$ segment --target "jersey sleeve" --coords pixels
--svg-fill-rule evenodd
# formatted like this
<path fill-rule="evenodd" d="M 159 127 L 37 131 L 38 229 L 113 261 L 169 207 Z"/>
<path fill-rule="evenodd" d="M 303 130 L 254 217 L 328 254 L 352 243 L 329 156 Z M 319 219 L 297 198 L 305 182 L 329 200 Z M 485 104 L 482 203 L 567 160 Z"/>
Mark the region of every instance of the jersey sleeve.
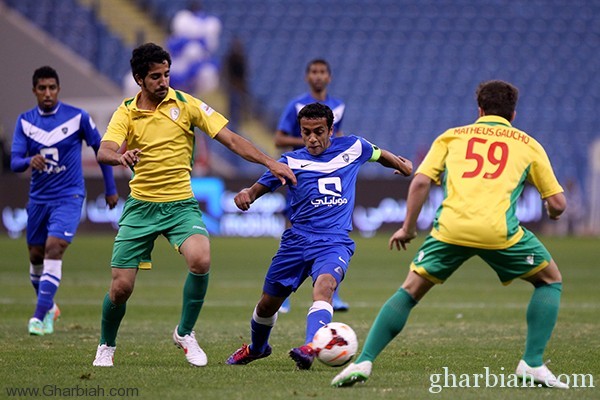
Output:
<path fill-rule="evenodd" d="M 129 128 L 129 118 L 127 110 L 123 103 L 113 114 L 109 123 L 105 134 L 102 138 L 102 141 L 111 141 L 117 143 L 120 147 L 126 139 L 128 134 Z"/>
<path fill-rule="evenodd" d="M 363 152 L 368 158 L 366 161 L 370 162 L 374 162 L 378 161 L 381 156 L 381 149 L 377 146 L 374 144 L 363 138 L 361 138 L 361 142 L 363 146 Z"/>
<path fill-rule="evenodd" d="M 83 137 L 88 146 L 92 147 L 95 151 L 98 149 L 102 138 L 91 116 L 86 112 L 82 110 L 81 126 L 83 133 Z"/>
<path fill-rule="evenodd" d="M 297 118 L 297 114 L 294 106 L 294 102 L 290 102 L 286 107 L 284 111 L 281 115 L 276 129 L 284 132 L 291 136 L 297 136 L 296 129 Z"/>
<path fill-rule="evenodd" d="M 24 116 L 20 115 L 16 123 L 11 148 L 11 170 L 14 172 L 23 172 L 28 168 L 30 163 L 31 157 L 27 157 L 28 154 L 27 141 L 26 137 L 23 131 L 21 121 Z"/>
<path fill-rule="evenodd" d="M 278 189 L 282 184 L 280 180 L 271 173 L 268 169 L 257 181 L 257 183 L 261 184 L 266 187 L 272 192 Z M 287 165 L 287 158 L 283 155 L 278 161 Z"/>
<path fill-rule="evenodd" d="M 564 191 L 556 177 L 547 154 L 543 148 L 539 143 L 535 142 L 534 144 L 535 152 L 535 159 L 532 163 L 528 175 L 528 180 L 537 188 L 543 200 L 553 195 L 560 193 Z"/>
<path fill-rule="evenodd" d="M 209 137 L 214 138 L 222 128 L 226 126 L 229 121 L 222 115 L 210 107 L 209 105 L 194 97 L 190 96 L 186 98 L 188 101 L 189 111 L 192 124 L 206 133 Z"/>
<path fill-rule="evenodd" d="M 417 169 L 415 174 L 420 173 L 425 175 L 432 179 L 437 184 L 441 184 L 441 176 L 445 169 L 445 166 L 448 149 L 447 143 L 444 139 L 446 135 L 442 134 L 435 139 L 423 161 Z"/>

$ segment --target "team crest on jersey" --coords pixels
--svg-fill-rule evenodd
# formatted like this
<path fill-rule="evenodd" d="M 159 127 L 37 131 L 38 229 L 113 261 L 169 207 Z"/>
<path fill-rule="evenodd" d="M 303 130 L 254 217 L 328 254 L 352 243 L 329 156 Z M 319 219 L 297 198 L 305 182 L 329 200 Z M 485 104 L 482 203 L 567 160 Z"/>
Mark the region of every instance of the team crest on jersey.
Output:
<path fill-rule="evenodd" d="M 170 116 L 174 121 L 177 120 L 180 114 L 180 112 L 179 108 L 175 107 L 172 107 L 170 110 Z"/>
<path fill-rule="evenodd" d="M 61 130 L 63 134 L 67 134 L 68 132 L 68 127 L 63 127 Z"/>
<path fill-rule="evenodd" d="M 526 257 L 526 262 L 531 265 L 535 264 L 534 263 L 534 255 L 532 254 Z"/>
<path fill-rule="evenodd" d="M 344 162 L 348 163 L 349 159 L 349 156 L 347 154 L 343 154 L 342 157 L 342 158 L 344 161 Z"/>

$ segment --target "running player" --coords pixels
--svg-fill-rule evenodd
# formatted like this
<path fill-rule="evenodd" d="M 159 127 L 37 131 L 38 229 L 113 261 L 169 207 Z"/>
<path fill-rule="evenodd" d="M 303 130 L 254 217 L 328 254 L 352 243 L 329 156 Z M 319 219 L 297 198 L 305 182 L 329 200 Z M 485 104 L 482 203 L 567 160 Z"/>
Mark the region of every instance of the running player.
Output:
<path fill-rule="evenodd" d="M 63 255 L 73 239 L 79 224 L 85 193 L 81 154 L 84 141 L 97 152 L 100 145 L 101 137 L 92 119 L 86 111 L 58 101 L 60 84 L 57 72 L 48 65 L 35 70 L 33 76 L 33 91 L 38 103 L 36 107 L 20 115 L 17 121 L 14 133 L 11 154 L 11 169 L 15 172 L 23 172 L 31 168 L 31 182 L 27 209 L 28 217 L 26 230 L 30 264 L 30 279 L 37 296 L 36 307 L 33 316 L 29 319 L 28 328 L 30 334 L 39 336 L 54 333 L 54 321 L 60 317 L 60 310 L 53 300 L 61 281 Z M 112 209 L 117 205 L 118 196 L 111 166 L 100 165 L 104 179 L 106 204 Z"/>

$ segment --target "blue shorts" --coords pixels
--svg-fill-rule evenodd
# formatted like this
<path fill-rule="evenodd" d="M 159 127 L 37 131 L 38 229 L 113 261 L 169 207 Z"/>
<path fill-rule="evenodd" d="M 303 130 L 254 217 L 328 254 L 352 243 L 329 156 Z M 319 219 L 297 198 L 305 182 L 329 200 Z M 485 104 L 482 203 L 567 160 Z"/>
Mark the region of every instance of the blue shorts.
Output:
<path fill-rule="evenodd" d="M 314 283 L 319 275 L 328 274 L 333 275 L 338 284 L 343 280 L 355 249 L 355 245 L 348 235 L 332 235 L 314 234 L 290 228 L 283 233 L 279 249 L 273 258 L 266 275 L 263 290 L 267 294 L 279 297 L 286 297 L 297 290 L 307 277 L 311 276 Z"/>
<path fill-rule="evenodd" d="M 44 245 L 49 235 L 71 243 L 71 242 L 77 230 L 80 220 L 84 197 L 78 195 L 74 195 L 63 199 L 42 203 L 35 203 L 29 202 L 27 206 L 27 212 L 28 216 L 27 225 L 27 241 L 28 245 L 37 246 Z"/>

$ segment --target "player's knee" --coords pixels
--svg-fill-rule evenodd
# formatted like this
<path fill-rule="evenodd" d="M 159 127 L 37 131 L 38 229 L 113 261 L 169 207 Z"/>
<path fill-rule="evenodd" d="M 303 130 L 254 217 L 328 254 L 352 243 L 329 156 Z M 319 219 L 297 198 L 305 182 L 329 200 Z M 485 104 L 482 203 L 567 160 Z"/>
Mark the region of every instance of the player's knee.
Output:
<path fill-rule="evenodd" d="M 133 291 L 134 286 L 133 282 L 129 282 L 125 280 L 113 280 L 110 290 L 109 295 L 111 301 L 115 304 L 124 304 L 128 300 L 131 295 Z"/>
<path fill-rule="evenodd" d="M 209 272 L 210 268 L 210 258 L 208 257 L 198 257 L 191 260 L 190 259 L 189 265 L 189 271 L 195 274 L 205 274 Z"/>

